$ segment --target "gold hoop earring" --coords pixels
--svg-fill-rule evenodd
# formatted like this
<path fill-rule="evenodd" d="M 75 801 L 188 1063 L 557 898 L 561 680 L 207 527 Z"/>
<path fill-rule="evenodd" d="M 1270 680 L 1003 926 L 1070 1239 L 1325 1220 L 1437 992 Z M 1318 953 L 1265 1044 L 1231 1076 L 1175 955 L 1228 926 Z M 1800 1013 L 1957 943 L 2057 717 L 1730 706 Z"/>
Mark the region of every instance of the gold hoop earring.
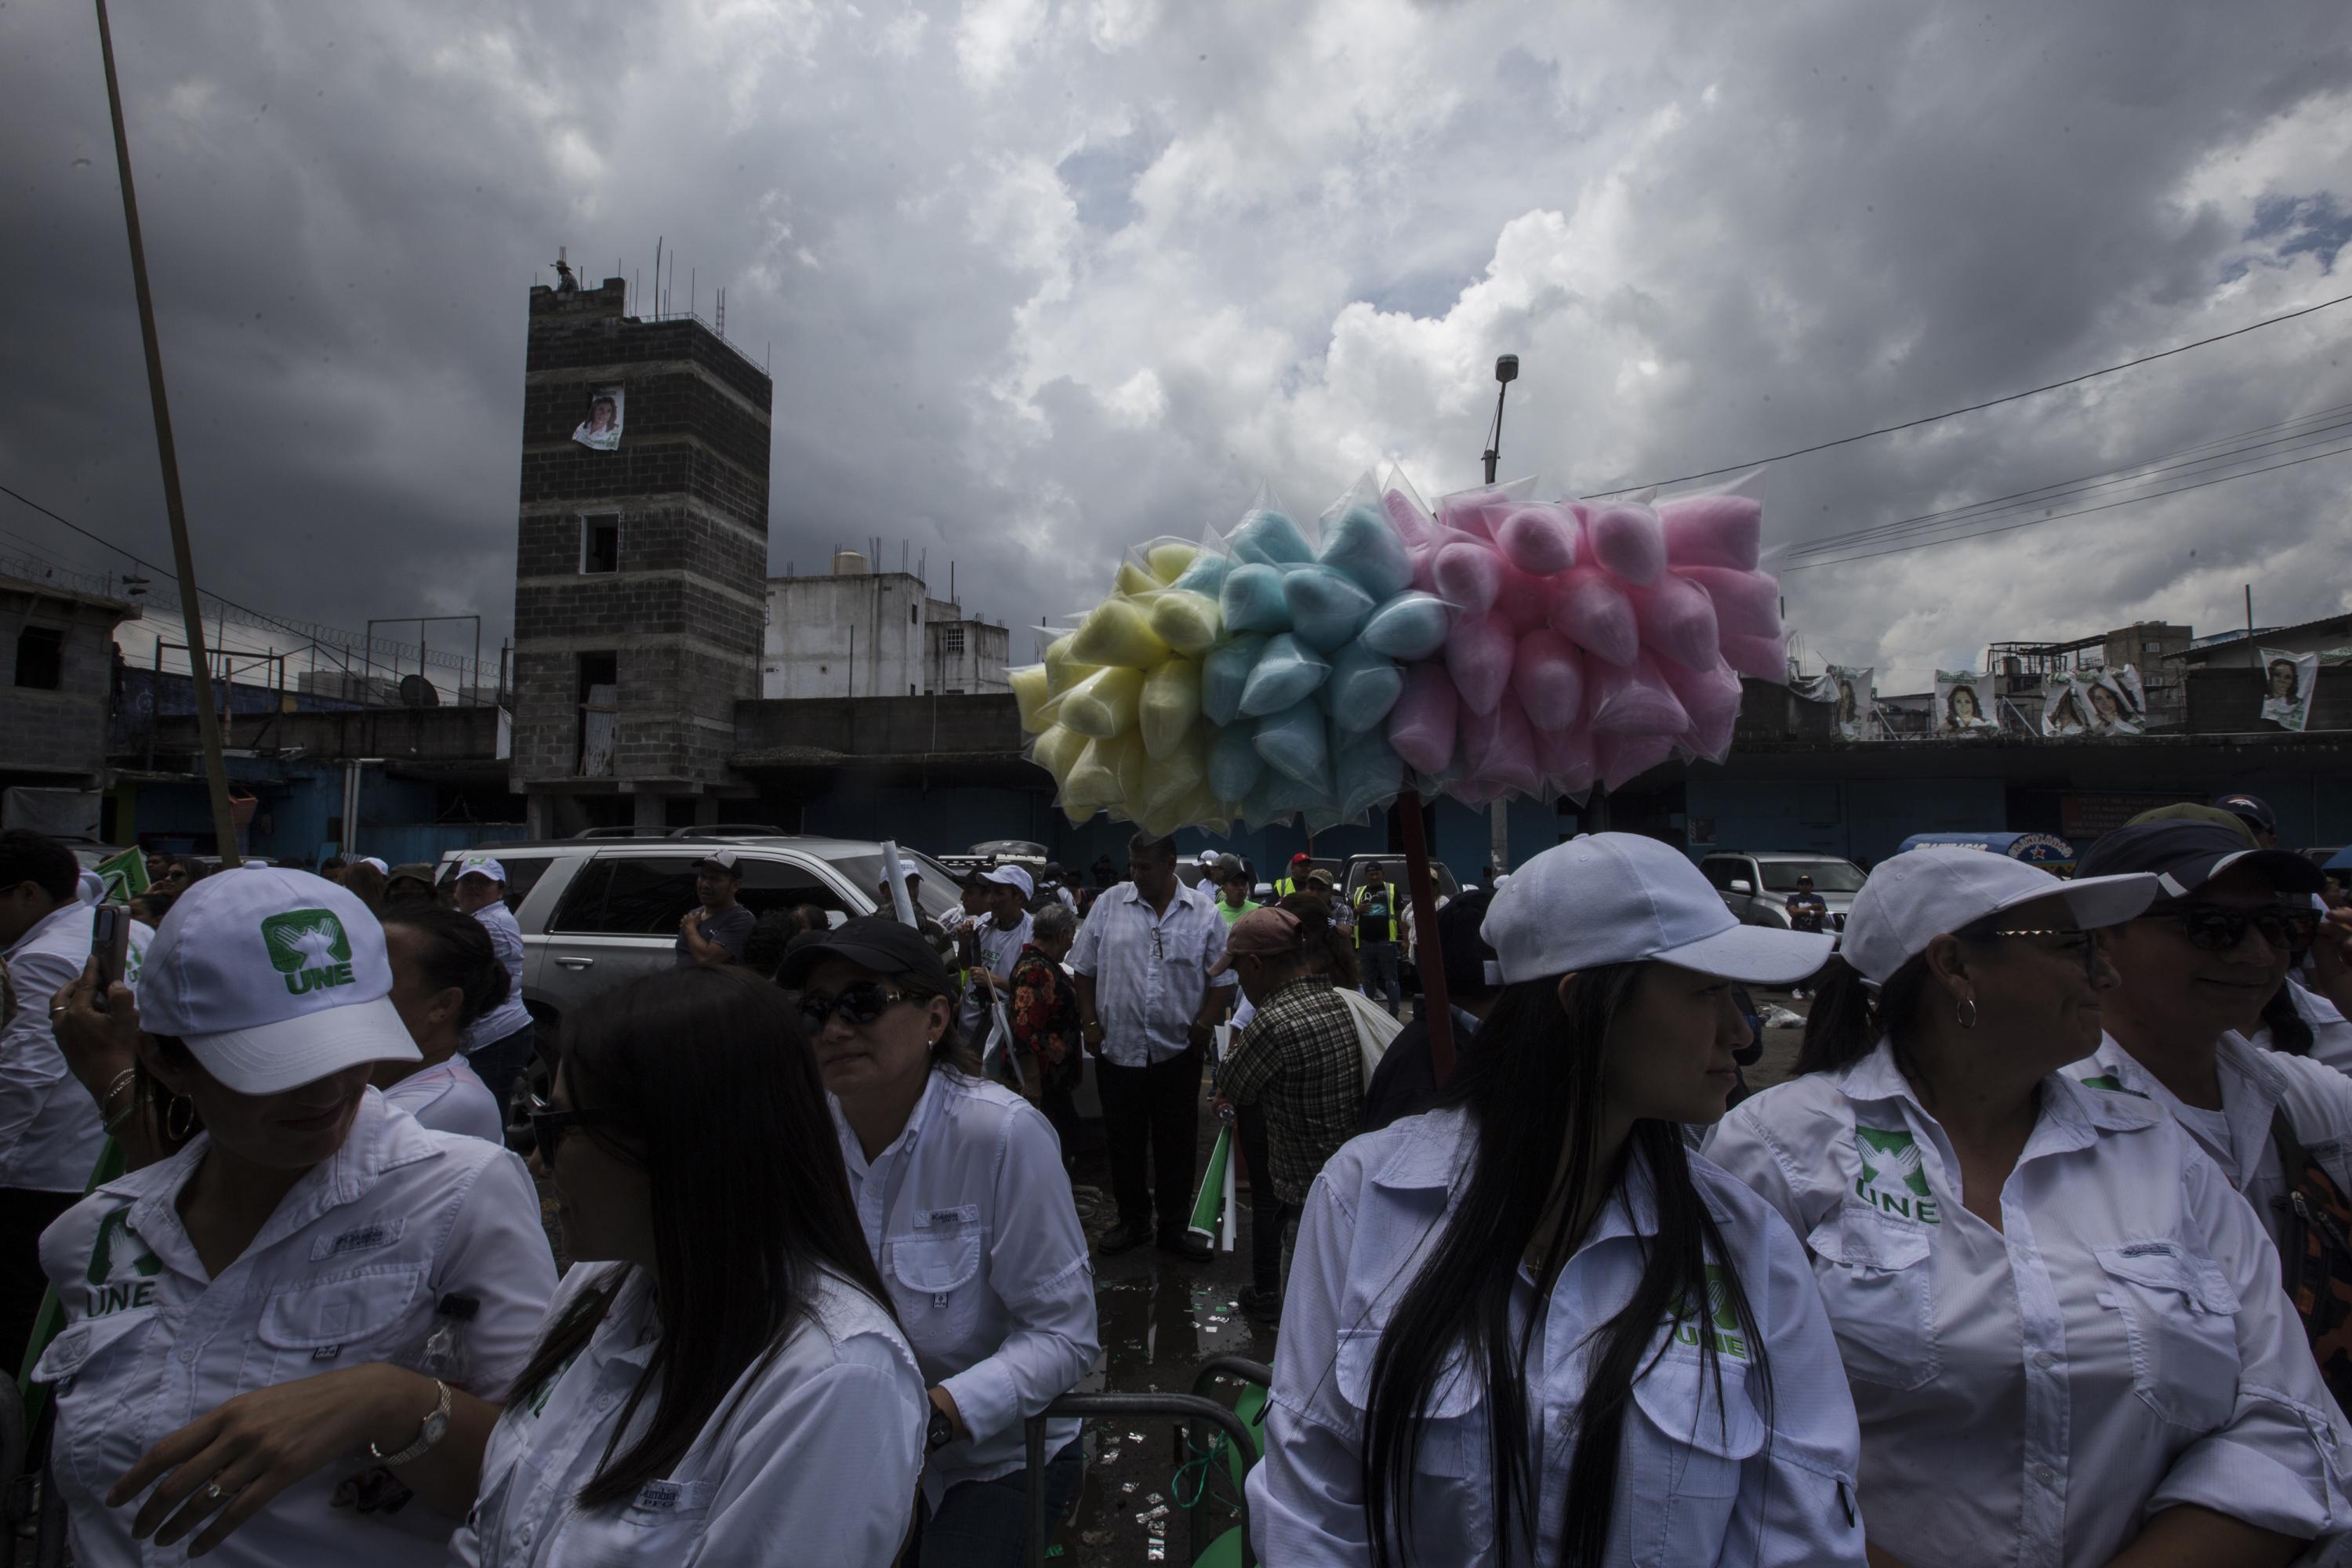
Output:
<path fill-rule="evenodd" d="M 192 1135 L 196 1127 L 196 1111 L 192 1100 L 185 1096 L 176 1096 L 167 1104 L 164 1120 L 164 1131 L 168 1141 L 176 1143 L 183 1142 Z M 182 1121 L 180 1125 L 174 1126 L 175 1121 Z"/>
<path fill-rule="evenodd" d="M 1977 1026 L 1979 1016 L 1978 1004 L 1973 995 L 1963 996 L 1956 1015 L 1958 1025 L 1964 1029 L 1972 1029 Z"/>

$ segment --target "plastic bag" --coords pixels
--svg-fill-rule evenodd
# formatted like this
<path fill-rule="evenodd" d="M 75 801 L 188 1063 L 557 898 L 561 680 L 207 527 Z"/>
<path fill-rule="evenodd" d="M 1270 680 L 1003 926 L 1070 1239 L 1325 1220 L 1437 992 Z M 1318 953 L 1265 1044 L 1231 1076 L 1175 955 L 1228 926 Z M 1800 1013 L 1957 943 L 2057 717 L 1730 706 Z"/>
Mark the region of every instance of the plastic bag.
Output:
<path fill-rule="evenodd" d="M 1164 752 L 1153 755 L 1140 781 L 1140 796 L 1133 797 L 1139 808 L 1136 813 L 1139 821 L 1164 816 L 1178 810 L 1186 798 L 1207 784 L 1207 746 L 1194 731 L 1188 731 Z"/>
<path fill-rule="evenodd" d="M 1621 586 L 1598 566 L 1588 564 L 1576 567 L 1554 579 L 1551 625 L 1595 658 L 1618 666 L 1631 666 L 1639 651 L 1639 633 L 1632 605 Z"/>
<path fill-rule="evenodd" d="M 1059 697 L 1099 668 L 1076 659 L 1071 651 L 1076 640 L 1075 632 L 1057 637 L 1045 647 L 1043 658 L 1047 675 L 1048 696 Z"/>
<path fill-rule="evenodd" d="M 1670 660 L 1695 670 L 1709 669 L 1718 659 L 1718 628 L 1713 600 L 1696 584 L 1665 573 L 1647 587 L 1629 591 L 1642 644 Z"/>
<path fill-rule="evenodd" d="M 1785 637 L 1763 637 L 1726 634 L 1720 637 L 1722 658 L 1732 668 L 1741 674 L 1781 684 L 1789 680 Z"/>
<path fill-rule="evenodd" d="M 1118 666 L 1139 670 L 1150 668 L 1169 656 L 1169 646 L 1151 631 L 1147 612 L 1132 599 L 1117 595 L 1107 598 L 1088 614 L 1072 638 L 1069 657 L 1077 661 L 1100 667 Z"/>
<path fill-rule="evenodd" d="M 1460 709 L 1460 698 L 1451 676 L 1438 664 L 1419 664 L 1407 668 L 1403 689 L 1387 721 L 1386 732 L 1391 745 L 1406 764 L 1423 775 L 1443 775 L 1451 765 L 1455 749 Z"/>
<path fill-rule="evenodd" d="M 1644 652 L 1631 668 L 1605 664 L 1589 667 L 1591 727 L 1598 736 L 1635 734 L 1674 737 L 1691 728 L 1689 717 L 1662 675 L 1656 658 Z"/>
<path fill-rule="evenodd" d="M 1226 538 L 1226 549 L 1238 562 L 1276 565 L 1287 563 L 1307 563 L 1314 560 L 1314 552 L 1297 524 L 1282 511 L 1262 508 L 1249 511 Z"/>
<path fill-rule="evenodd" d="M 1130 560 L 1122 562 L 1116 574 L 1113 590 L 1115 594 L 1138 598 L 1155 592 L 1164 585 L 1151 575 L 1146 568 Z"/>
<path fill-rule="evenodd" d="M 1490 544 L 1476 539 L 1456 539 L 1442 545 L 1436 552 L 1432 567 L 1433 581 L 1439 595 L 1451 605 L 1470 615 L 1483 615 L 1493 607 L 1503 588 L 1506 563 Z"/>
<path fill-rule="evenodd" d="M 1508 683 L 1517 642 L 1507 624 L 1496 616 L 1465 616 L 1456 625 L 1444 649 L 1444 663 L 1468 711 L 1490 714 L 1501 700 Z"/>
<path fill-rule="evenodd" d="M 1368 649 L 1391 658 L 1408 661 L 1428 658 L 1443 647 L 1450 627 L 1450 615 L 1444 603 L 1431 594 L 1409 591 L 1393 597 L 1375 609 L 1365 622 L 1359 638 Z"/>
<path fill-rule="evenodd" d="M 1070 773 L 1089 742 L 1089 739 L 1057 724 L 1040 733 L 1031 748 L 1031 759 L 1054 778 L 1058 790 L 1066 787 Z"/>
<path fill-rule="evenodd" d="M 1585 674 L 1582 658 L 1565 636 L 1546 627 L 1521 636 L 1515 653 L 1511 677 L 1511 693 L 1538 731 L 1566 728 L 1577 724 L 1583 713 Z"/>
<path fill-rule="evenodd" d="M 1322 685 L 1330 673 L 1330 664 L 1317 652 L 1303 646 L 1297 638 L 1286 633 L 1269 639 L 1244 687 L 1238 711 L 1252 718 L 1272 715 L 1305 701 Z"/>
<path fill-rule="evenodd" d="M 1198 658 L 1217 644 L 1223 633 L 1223 619 L 1217 602 L 1203 594 L 1171 588 L 1155 595 L 1150 604 L 1149 623 L 1153 633 L 1178 654 Z"/>
<path fill-rule="evenodd" d="M 1146 568 L 1159 584 L 1173 584 L 1201 553 L 1200 545 L 1174 539 L 1162 539 L 1150 542 L 1142 548 Z"/>
<path fill-rule="evenodd" d="M 1377 731 L 1337 734 L 1333 757 L 1334 787 L 1338 814 L 1342 819 L 1352 818 L 1395 797 L 1403 786 L 1403 763 L 1393 750 Z"/>
<path fill-rule="evenodd" d="M 1392 469 L 1381 497 L 1382 510 L 1401 542 L 1407 547 L 1408 558 L 1429 543 L 1434 533 L 1434 521 L 1400 469 Z"/>
<path fill-rule="evenodd" d="M 1666 567 L 1666 548 L 1658 513 L 1639 503 L 1618 501 L 1591 506 L 1585 529 L 1591 561 L 1628 583 L 1642 586 L 1653 583 Z"/>
<path fill-rule="evenodd" d="M 1672 756 L 1675 743 L 1670 737 L 1649 735 L 1602 735 L 1596 738 L 1595 748 L 1601 781 L 1612 793 L 1619 790 L 1643 773 L 1666 762 Z"/>
<path fill-rule="evenodd" d="M 1200 713 L 1201 669 L 1195 662 L 1181 658 L 1171 658 L 1149 674 L 1144 680 L 1139 706 L 1139 728 L 1145 751 L 1156 761 L 1165 759 L 1181 746 Z"/>
<path fill-rule="evenodd" d="M 1015 699 L 1021 728 L 1029 734 L 1042 733 L 1053 721 L 1051 714 L 1044 711 L 1052 699 L 1048 689 L 1048 679 L 1046 668 L 1042 664 L 1009 668 L 1006 672 L 1007 686 Z"/>
<path fill-rule="evenodd" d="M 1671 662 L 1661 661 L 1658 668 L 1696 729 L 1706 731 L 1736 722 L 1742 701 L 1739 675 L 1719 658 L 1706 671 L 1694 671 Z"/>
<path fill-rule="evenodd" d="M 1117 767 L 1125 752 L 1113 742 L 1089 740 L 1070 769 L 1061 793 L 1061 804 L 1066 813 L 1075 814 L 1079 820 L 1095 811 L 1117 806 L 1124 798 Z"/>
<path fill-rule="evenodd" d="M 1345 574 L 1378 604 L 1410 587 L 1414 567 L 1403 539 L 1366 478 L 1342 502 L 1336 515 L 1327 514 L 1318 558 L 1321 563 Z"/>
<path fill-rule="evenodd" d="M 1261 759 L 1272 769 L 1300 784 L 1315 787 L 1328 795 L 1328 752 L 1323 715 L 1312 701 L 1303 701 L 1261 720 L 1254 741 Z"/>
<path fill-rule="evenodd" d="M 1403 688 L 1403 673 L 1392 661 L 1368 648 L 1360 638 L 1339 649 L 1330 658 L 1330 674 L 1325 688 L 1325 703 L 1336 730 L 1349 733 L 1374 732 L 1394 705 Z"/>
<path fill-rule="evenodd" d="M 1531 796 L 1541 794 L 1542 775 L 1538 761 L 1535 733 L 1519 704 L 1507 694 L 1490 714 L 1465 713 L 1462 722 L 1462 741 L 1465 761 L 1474 781 L 1505 792 Z"/>
<path fill-rule="evenodd" d="M 1760 501 L 1746 494 L 1726 493 L 1679 498 L 1661 504 L 1658 509 L 1668 562 L 1677 566 L 1703 565 L 1751 573 L 1759 565 L 1762 509 Z"/>
<path fill-rule="evenodd" d="M 1202 662 L 1202 711 L 1213 724 L 1232 724 L 1240 713 L 1240 704 L 1247 681 L 1269 639 L 1255 634 L 1238 637 L 1213 648 Z"/>
<path fill-rule="evenodd" d="M 1234 563 L 1231 558 L 1218 551 L 1203 549 L 1170 586 L 1175 589 L 1202 594 L 1213 599 L 1221 594 L 1223 584 Z"/>
<path fill-rule="evenodd" d="M 1336 649 L 1354 637 L 1374 608 L 1375 599 L 1350 577 L 1334 568 L 1320 564 L 1309 564 L 1286 573 L 1284 578 L 1291 626 L 1299 641 L 1322 652 Z"/>
<path fill-rule="evenodd" d="M 1502 585 L 1492 611 L 1508 624 L 1516 636 L 1549 624 L 1553 595 L 1559 576 L 1541 577 L 1532 575 L 1506 563 Z"/>
<path fill-rule="evenodd" d="M 1097 739 L 1107 739 L 1129 732 L 1137 723 L 1145 677 L 1141 670 L 1118 666 L 1102 668 L 1061 698 L 1060 721 L 1074 731 Z"/>
<path fill-rule="evenodd" d="M 1265 765 L 1255 748 L 1256 723 L 1245 721 L 1216 731 L 1209 750 L 1207 770 L 1208 789 L 1221 801 L 1241 802 L 1256 787 Z"/>
<path fill-rule="evenodd" d="M 1775 638 L 1782 634 L 1779 603 L 1779 583 L 1762 573 L 1695 564 L 1675 569 L 1674 574 L 1692 582 L 1707 594 L 1715 608 L 1717 622 L 1724 634 Z"/>
<path fill-rule="evenodd" d="M 1506 516 L 1496 533 L 1496 542 L 1506 560 L 1523 572 L 1540 576 L 1564 571 L 1575 563 L 1578 516 L 1563 505 L 1540 504 L 1518 509 Z"/>
<path fill-rule="evenodd" d="M 1503 519 L 1528 502 L 1534 491 L 1536 480 L 1530 476 L 1498 484 L 1454 492 L 1441 498 L 1436 510 L 1441 525 L 1490 542 Z"/>
<path fill-rule="evenodd" d="M 1291 629 L 1291 614 L 1281 571 L 1271 564 L 1247 563 L 1235 566 L 1227 575 L 1220 597 L 1220 609 L 1226 633 L 1231 637 L 1250 633 L 1279 633 Z"/>
<path fill-rule="evenodd" d="M 1592 732 L 1588 726 L 1580 724 L 1564 730 L 1537 730 L 1538 760 L 1549 787 L 1559 794 L 1581 799 L 1590 792 L 1598 775 L 1599 766 Z"/>

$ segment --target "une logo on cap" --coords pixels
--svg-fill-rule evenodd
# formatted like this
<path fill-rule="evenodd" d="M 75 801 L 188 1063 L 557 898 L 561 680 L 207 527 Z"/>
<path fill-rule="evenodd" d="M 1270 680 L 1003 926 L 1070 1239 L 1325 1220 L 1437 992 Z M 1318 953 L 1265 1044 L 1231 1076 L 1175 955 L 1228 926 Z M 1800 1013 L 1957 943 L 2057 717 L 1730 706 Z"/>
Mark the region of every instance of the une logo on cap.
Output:
<path fill-rule="evenodd" d="M 271 963 L 283 976 L 289 993 L 295 995 L 353 983 L 351 944 L 341 921 L 328 910 L 311 909 L 291 910 L 266 917 L 261 922 L 261 931 Z"/>

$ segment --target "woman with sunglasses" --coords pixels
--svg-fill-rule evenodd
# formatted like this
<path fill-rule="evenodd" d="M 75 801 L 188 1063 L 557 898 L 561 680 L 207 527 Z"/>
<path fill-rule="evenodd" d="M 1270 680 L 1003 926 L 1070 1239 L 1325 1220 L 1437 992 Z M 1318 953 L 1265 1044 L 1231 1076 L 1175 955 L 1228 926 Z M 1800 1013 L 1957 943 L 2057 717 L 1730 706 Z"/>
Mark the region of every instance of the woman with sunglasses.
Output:
<path fill-rule="evenodd" d="M 922 1513 L 905 1561 L 909 1568 L 1020 1564 L 1026 1536 L 1024 1420 L 1074 1386 L 1098 1352 L 1092 1271 L 1056 1137 L 1043 1115 L 1011 1089 L 986 1080 L 955 1033 L 954 983 L 938 952 L 918 931 L 884 917 L 862 917 L 793 947 L 778 980 L 794 996 L 826 1090 L 862 1234 L 919 1360 L 929 1395 Z M 1083 1466 L 1076 1418 L 1047 1425 L 1047 1516 L 1055 1518 L 1073 1500 Z"/>
<path fill-rule="evenodd" d="M 885 1568 L 899 1551 L 912 1515 L 927 1410 L 920 1372 L 892 1317 L 853 1214 L 822 1090 L 791 1005 L 773 986 L 747 973 L 700 966 L 652 974 L 612 993 L 568 1021 L 558 1078 L 530 1116 L 575 1263 L 559 1289 L 544 1332 L 488 1441 L 478 1505 L 453 1553 L 467 1568 L 558 1568 L 575 1563 L 640 1563 L 673 1568 L 803 1563 Z"/>
<path fill-rule="evenodd" d="M 73 1560 L 85 1568 L 181 1560 L 181 1551 L 260 1568 L 298 1563 L 437 1565 L 474 1497 L 482 1446 L 556 1285 L 536 1193 L 519 1159 L 489 1142 L 427 1131 L 369 1086 L 378 1063 L 416 1061 L 419 1052 L 390 997 L 394 978 L 377 919 L 350 891 L 304 872 L 257 867 L 199 880 L 175 902 L 147 956 L 137 997 L 118 983 L 97 1011 L 95 966 L 56 999 L 59 1039 L 132 1168 L 97 1188 L 42 1237 L 42 1260 L 66 1315 L 33 1374 L 52 1388 L 56 1422 L 49 1459 L 68 1510 Z"/>
<path fill-rule="evenodd" d="M 2344 1194 L 2352 1194 L 2352 1078 L 2314 1058 L 2256 1048 L 2244 1037 L 2314 941 L 2320 920 L 2308 897 L 2322 885 L 2318 869 L 2293 851 L 2252 849 L 2242 830 L 2215 822 L 2178 818 L 2137 823 L 2101 837 L 2079 861 L 2078 875 L 2153 871 L 2163 879 L 2167 896 L 2136 920 L 2101 934 L 2102 947 L 2121 980 L 2105 1012 L 2105 1035 L 2094 1056 L 2069 1069 L 2084 1083 L 2147 1098 L 2170 1113 L 2242 1193 L 2281 1247 L 2289 1246 L 2288 1173 L 2274 1131 L 2280 1121 Z"/>
<path fill-rule="evenodd" d="M 1987 1563 L 2247 1568 L 2287 1563 L 2309 1539 L 2352 1526 L 2342 1479 L 2351 1455 L 2279 1281 L 2277 1259 L 2245 1205 L 2176 1124 L 2145 1099 L 2086 1089 L 2060 1069 L 2095 1046 L 2116 983 L 2095 940 L 2143 911 L 2158 888 L 2151 875 L 2088 876 L 2064 883 L 2029 865 L 1978 851 L 1926 848 L 1884 861 L 1864 884 L 1812 1006 L 1796 1079 L 1746 1100 L 1707 1139 L 1706 1155 L 1748 1182 L 1805 1241 L 1862 1421 L 1862 1505 L 1873 1564 L 1945 1568 Z"/>
<path fill-rule="evenodd" d="M 1830 938 L 1738 925 L 1686 856 L 1654 838 L 1600 833 L 1537 855 L 1496 894 L 1483 928 L 1505 985 L 1436 1110 L 1349 1142 L 1316 1176 L 1299 1223 L 1265 1425 L 1265 1457 L 1247 1480 L 1259 1558 L 1285 1568 L 1532 1563 L 1537 1566 L 1860 1564 L 1864 1543 L 1853 1505 L 1856 1429 L 1831 1334 L 1797 1240 L 1750 1191 L 1685 1150 L 1681 1125 L 1719 1119 L 1748 1030 L 1734 1008 L 1731 979 L 1787 985 L 1827 958 Z"/>

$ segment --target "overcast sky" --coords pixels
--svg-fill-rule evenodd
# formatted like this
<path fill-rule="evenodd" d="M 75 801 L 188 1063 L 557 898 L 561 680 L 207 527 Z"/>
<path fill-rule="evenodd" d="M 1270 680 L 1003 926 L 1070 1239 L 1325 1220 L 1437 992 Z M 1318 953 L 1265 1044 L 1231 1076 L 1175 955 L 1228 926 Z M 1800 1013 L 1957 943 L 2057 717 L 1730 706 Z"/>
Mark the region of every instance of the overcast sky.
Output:
<path fill-rule="evenodd" d="M 1579 493 L 1738 462 L 2053 381 L 2352 291 L 2352 15 L 2340 0 L 2230 4 L 1634 5 L 998 0 L 915 5 L 678 0 L 661 5 L 119 0 L 114 28 L 200 572 L 208 586 L 266 609 L 355 626 L 372 616 L 479 611 L 494 642 L 509 625 L 526 290 L 564 245 L 587 278 L 651 276 L 656 235 L 681 257 L 675 300 L 727 287 L 729 335 L 775 367 L 772 567 L 814 570 L 835 542 L 908 540 L 975 612 L 1021 626 L 1093 603 L 1126 545 L 1232 521 L 1261 483 L 1312 516 L 1368 467 L 1398 462 L 1430 497 L 1476 480 L 1498 351 L 1519 353 L 1502 467 Z M 1786 574 L 1787 605 L 1812 658 L 1880 667 L 1882 690 L 1913 689 L 1998 639 L 2074 637 L 2157 616 L 2214 631 L 2242 623 L 2245 584 L 2265 625 L 2352 609 L 2352 456 L 1947 547 Z M 0 394 L 0 481 L 158 561 L 168 552 L 92 12 L 75 0 L 10 0 L 0 90 L 9 283 Z M 1791 544 L 2102 470 L 2352 402 L 2352 304 L 2071 390 L 1778 465 L 1767 480 L 1769 538 Z M 0 497 L 0 548 L 100 567 L 106 555 Z"/>

